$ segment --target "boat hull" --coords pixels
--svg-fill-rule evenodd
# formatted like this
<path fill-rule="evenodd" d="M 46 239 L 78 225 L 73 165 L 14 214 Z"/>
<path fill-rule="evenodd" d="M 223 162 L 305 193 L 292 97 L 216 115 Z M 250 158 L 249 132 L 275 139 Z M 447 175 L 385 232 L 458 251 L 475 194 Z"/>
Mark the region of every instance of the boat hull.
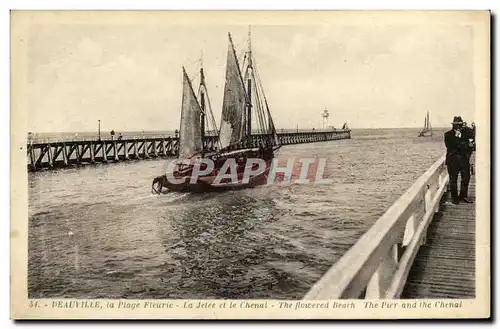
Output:
<path fill-rule="evenodd" d="M 178 180 L 182 179 L 183 183 L 177 183 L 168 179 L 166 175 L 161 176 L 155 179 L 152 186 L 153 192 L 160 193 L 164 188 L 171 192 L 192 193 L 202 193 L 220 191 L 237 190 L 256 187 L 267 183 L 268 176 L 271 166 L 271 161 L 268 161 L 263 172 L 254 176 L 250 176 L 248 179 L 244 180 L 244 171 L 241 166 L 238 169 L 235 182 L 228 178 L 224 178 L 217 182 L 216 179 L 216 175 L 203 176 L 195 178 L 193 183 L 191 173 L 183 175 L 173 174 L 173 177 Z"/>
<path fill-rule="evenodd" d="M 418 136 L 419 137 L 432 137 L 432 135 L 433 135 L 431 131 L 428 131 L 424 132 L 420 132 Z"/>

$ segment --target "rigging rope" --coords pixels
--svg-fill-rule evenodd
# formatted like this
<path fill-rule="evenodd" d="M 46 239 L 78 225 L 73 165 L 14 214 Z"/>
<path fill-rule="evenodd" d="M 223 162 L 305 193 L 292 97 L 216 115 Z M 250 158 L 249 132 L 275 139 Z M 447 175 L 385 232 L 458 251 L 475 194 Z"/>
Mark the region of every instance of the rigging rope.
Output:
<path fill-rule="evenodd" d="M 257 62 L 254 57 L 253 59 L 252 57 L 254 69 L 254 75 L 256 78 L 256 84 L 258 84 L 258 88 L 259 88 L 265 103 L 267 107 L 267 99 L 265 95 L 264 89 L 261 81 L 259 72 L 257 68 Z M 267 119 L 268 119 L 267 126 L 269 126 L 269 122 L 273 123 L 272 122 L 272 118 L 269 109 L 267 108 Z M 270 131 L 269 132 L 269 127 L 265 127 L 268 128 L 265 130 L 269 133 L 273 133 Z"/>
<path fill-rule="evenodd" d="M 254 74 L 252 74 L 252 80 L 255 87 L 256 106 L 257 110 L 257 116 L 259 123 L 259 127 L 260 133 L 266 133 L 265 126 L 265 116 L 262 110 L 262 106 L 260 97 L 259 96 L 259 91 L 256 83 Z"/>
<path fill-rule="evenodd" d="M 257 69 L 257 64 L 254 58 L 252 58 L 255 69 L 255 73 L 261 89 L 265 104 L 268 116 L 269 124 L 271 126 L 271 130 L 273 131 L 269 132 L 273 135 L 276 142 L 279 146 L 279 139 L 277 136 L 276 129 L 273 121 L 272 118 L 270 109 L 268 105 L 267 99 L 265 95 L 263 86 L 260 77 L 259 73 Z"/>
<path fill-rule="evenodd" d="M 263 103 L 260 95 L 263 94 L 263 89 L 261 85 L 259 89 L 259 87 L 256 75 L 255 74 L 256 67 L 252 66 L 252 67 L 249 66 L 250 62 L 255 59 L 251 58 L 249 53 L 248 58 L 244 63 L 248 65 L 245 70 L 245 83 L 250 78 L 252 82 L 251 86 L 253 87 L 252 94 L 252 112 L 256 114 L 254 117 L 257 124 L 257 129 L 258 133 L 264 134 L 268 134 L 270 133 L 266 118 L 265 112 L 263 108 Z M 250 69 L 252 71 L 249 73 Z M 247 56 L 244 57 L 247 58 Z"/>

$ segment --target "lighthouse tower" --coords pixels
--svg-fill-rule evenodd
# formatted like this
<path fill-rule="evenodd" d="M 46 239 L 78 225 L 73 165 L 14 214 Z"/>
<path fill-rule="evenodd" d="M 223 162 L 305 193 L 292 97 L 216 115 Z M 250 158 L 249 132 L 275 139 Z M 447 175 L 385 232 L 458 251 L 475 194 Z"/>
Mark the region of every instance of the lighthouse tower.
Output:
<path fill-rule="evenodd" d="M 325 131 L 328 127 L 328 121 L 329 113 L 327 109 L 326 109 L 322 112 L 323 124 L 323 128 Z"/>

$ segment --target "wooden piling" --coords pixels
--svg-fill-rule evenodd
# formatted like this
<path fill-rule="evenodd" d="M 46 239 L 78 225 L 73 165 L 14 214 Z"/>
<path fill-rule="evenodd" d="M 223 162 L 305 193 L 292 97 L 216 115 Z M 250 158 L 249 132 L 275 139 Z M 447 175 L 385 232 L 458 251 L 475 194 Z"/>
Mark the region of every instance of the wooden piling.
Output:
<path fill-rule="evenodd" d="M 125 160 L 129 160 L 129 156 L 128 152 L 127 143 L 126 141 L 123 141 L 124 155 Z"/>
<path fill-rule="evenodd" d="M 107 155 L 106 142 L 102 142 L 102 147 L 101 147 L 103 155 L 103 162 L 106 163 L 108 162 Z"/>
<path fill-rule="evenodd" d="M 79 146 L 78 144 L 75 144 L 75 151 L 76 161 L 77 165 L 80 165 L 81 161 L 81 157 L 80 153 Z"/>
<path fill-rule="evenodd" d="M 154 139 L 152 142 L 152 147 L 154 152 L 154 156 L 157 157 L 158 157 L 158 154 L 156 145 L 156 141 Z"/>
<path fill-rule="evenodd" d="M 134 151 L 135 159 L 140 159 L 139 156 L 137 144 L 138 143 L 137 140 L 134 140 L 133 147 L 134 147 Z"/>
<path fill-rule="evenodd" d="M 150 158 L 149 151 L 149 146 L 146 140 L 144 143 L 144 146 L 143 146 L 145 158 L 148 159 Z"/>
<path fill-rule="evenodd" d="M 95 162 L 95 144 L 92 142 L 91 141 L 90 148 L 90 161 L 93 165 Z"/>
<path fill-rule="evenodd" d="M 63 143 L 63 162 L 66 167 L 69 163 L 67 147 L 66 143 Z"/>
<path fill-rule="evenodd" d="M 47 146 L 48 158 L 48 164 L 50 168 L 53 168 L 54 166 L 53 158 L 52 153 L 52 147 L 49 143 Z"/>
<path fill-rule="evenodd" d="M 117 145 L 117 143 L 115 140 L 113 143 L 113 151 L 114 161 L 118 162 L 119 160 Z"/>
<path fill-rule="evenodd" d="M 32 143 L 30 143 L 27 148 L 29 153 L 30 161 L 30 166 L 32 171 L 36 170 L 36 166 L 35 168 L 36 163 L 34 151 Z"/>

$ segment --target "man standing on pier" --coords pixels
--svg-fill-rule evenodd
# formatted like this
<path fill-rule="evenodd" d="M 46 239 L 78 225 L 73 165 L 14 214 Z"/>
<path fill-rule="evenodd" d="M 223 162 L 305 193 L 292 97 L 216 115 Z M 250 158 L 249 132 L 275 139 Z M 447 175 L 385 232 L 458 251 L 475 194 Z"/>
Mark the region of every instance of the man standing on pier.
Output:
<path fill-rule="evenodd" d="M 444 134 L 445 144 L 447 149 L 446 162 L 450 180 L 450 185 L 452 200 L 452 204 L 457 204 L 461 201 L 467 203 L 472 203 L 472 201 L 468 199 L 468 186 L 470 178 L 469 147 L 469 134 L 464 130 L 462 117 L 458 116 L 453 118 L 452 129 Z M 457 187 L 457 182 L 459 173 L 461 177 L 460 195 L 458 194 Z"/>
<path fill-rule="evenodd" d="M 471 175 L 474 175 L 474 167 L 472 163 L 470 163 L 470 161 L 472 154 L 475 150 L 475 125 L 473 122 L 470 128 L 464 121 L 464 129 L 466 133 L 466 136 L 468 140 L 468 145 L 467 152 L 468 160 L 470 165 L 470 169 Z"/>

